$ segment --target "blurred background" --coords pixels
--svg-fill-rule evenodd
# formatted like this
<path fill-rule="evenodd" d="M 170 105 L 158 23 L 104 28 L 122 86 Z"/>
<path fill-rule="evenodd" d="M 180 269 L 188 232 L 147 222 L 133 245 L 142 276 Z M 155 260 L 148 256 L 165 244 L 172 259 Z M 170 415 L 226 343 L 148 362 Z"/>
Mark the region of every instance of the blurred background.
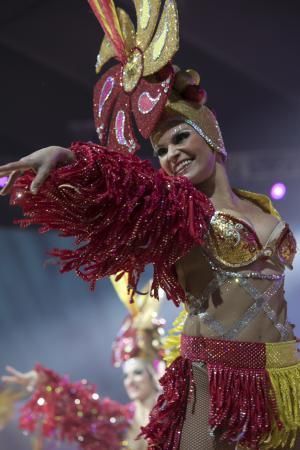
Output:
<path fill-rule="evenodd" d="M 299 202 L 300 172 L 300 120 L 299 5 L 295 1 L 260 0 L 178 0 L 180 19 L 181 47 L 175 61 L 178 65 L 200 71 L 202 87 L 208 91 L 208 103 L 217 113 L 229 154 L 229 167 L 233 186 L 269 194 L 272 188 L 276 206 L 292 227 L 300 243 Z M 0 101 L 0 162 L 5 163 L 44 146 L 55 144 L 66 146 L 73 140 L 96 140 L 92 117 L 92 87 L 97 80 L 94 67 L 103 32 L 85 0 L 16 0 L 12 2 L 1 2 L 0 25 Z M 61 244 L 53 233 L 43 237 L 34 230 L 21 231 L 12 223 L 19 211 L 8 207 L 8 199 L 0 198 L 0 244 L 2 259 L 0 274 L 0 373 L 4 372 L 5 363 L 14 365 L 21 370 L 29 370 L 37 360 L 61 373 L 69 373 L 73 379 L 86 378 L 99 386 L 99 392 L 125 402 L 121 371 L 110 367 L 110 347 L 125 313 L 107 279 L 99 282 L 95 293 L 91 293 L 86 285 L 72 274 L 60 276 L 55 267 L 44 265 L 48 249 Z M 287 274 L 286 292 L 291 320 L 300 327 L 300 312 L 297 304 L 300 285 L 300 261 L 297 257 L 294 271 Z M 0 434 L 0 450 L 26 450 L 30 448 L 28 438 L 19 433 L 14 422 Z M 162 312 L 170 324 L 178 312 L 170 303 L 163 305 Z M 118 0 L 117 4 L 129 11 L 134 20 L 134 9 L 130 0 Z M 153 158 L 151 148 L 145 142 L 140 156 Z M 150 268 L 144 279 L 151 274 Z"/>

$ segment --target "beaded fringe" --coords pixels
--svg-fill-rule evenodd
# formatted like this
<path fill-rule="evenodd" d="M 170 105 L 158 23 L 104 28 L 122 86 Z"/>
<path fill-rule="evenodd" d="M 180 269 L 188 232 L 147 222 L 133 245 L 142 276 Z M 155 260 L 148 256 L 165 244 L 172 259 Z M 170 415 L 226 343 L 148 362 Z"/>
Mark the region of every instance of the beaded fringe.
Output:
<path fill-rule="evenodd" d="M 296 438 L 297 432 L 299 432 L 300 426 L 300 364 L 296 364 L 296 365 L 289 367 L 270 369 L 268 371 L 275 396 L 280 420 L 283 425 L 281 428 L 274 426 L 269 437 L 265 440 L 261 446 L 262 449 L 272 449 L 281 448 L 288 445 L 293 448 Z"/>
<path fill-rule="evenodd" d="M 185 293 L 178 281 L 175 266 L 176 261 L 185 255 L 195 245 L 202 245 L 214 210 L 211 201 L 184 177 L 169 177 L 151 167 L 150 163 L 130 154 L 126 155 L 94 144 L 76 142 L 70 147 L 76 156 L 76 162 L 53 170 L 37 195 L 32 195 L 29 189 L 34 175 L 30 172 L 19 178 L 15 184 L 11 197 L 11 203 L 20 206 L 23 210 L 25 218 L 17 221 L 21 226 L 39 225 L 41 233 L 56 230 L 64 237 L 75 237 L 75 245 L 70 249 L 54 249 L 51 253 L 58 260 L 62 272 L 73 271 L 94 288 L 98 279 L 121 272 L 129 272 L 129 285 L 133 296 L 141 274 L 147 264 L 153 263 L 154 269 L 151 294 L 157 298 L 159 286 L 165 291 L 167 298 L 173 300 L 177 307 L 185 298 Z"/>
<path fill-rule="evenodd" d="M 217 430 L 221 441 L 232 442 L 236 442 L 243 448 L 259 450 L 261 442 L 271 433 L 274 425 L 279 430 L 282 426 L 278 414 L 277 407 L 268 373 L 265 369 L 241 369 L 225 367 L 223 365 L 207 364 L 208 368 L 210 399 L 209 425 L 212 432 Z"/>
<path fill-rule="evenodd" d="M 176 358 L 180 350 L 179 334 L 182 330 L 182 324 L 185 314 L 183 310 L 174 323 L 174 327 L 165 343 L 168 351 L 168 369 L 162 380 L 164 391 L 152 413 L 149 425 L 143 429 L 143 433 L 155 450 L 178 450 L 187 404 L 195 392 L 192 374 L 192 362 L 205 362 L 208 371 L 210 399 L 209 425 L 212 434 L 216 433 L 221 441 L 237 444 L 238 448 L 245 449 L 263 450 L 287 447 L 293 448 L 300 425 L 300 365 L 295 341 L 281 343 L 255 343 L 209 339 L 199 337 L 181 336 L 181 356 Z"/>
<path fill-rule="evenodd" d="M 192 399 L 194 392 L 194 387 L 192 371 L 192 362 L 179 356 L 166 371 L 165 375 L 161 378 L 160 383 L 163 389 L 163 393 L 159 397 L 157 402 L 151 412 L 148 425 L 141 429 L 141 436 L 147 439 L 150 450 L 178 450 L 180 444 L 181 432 L 185 418 L 185 414 L 187 402 Z"/>

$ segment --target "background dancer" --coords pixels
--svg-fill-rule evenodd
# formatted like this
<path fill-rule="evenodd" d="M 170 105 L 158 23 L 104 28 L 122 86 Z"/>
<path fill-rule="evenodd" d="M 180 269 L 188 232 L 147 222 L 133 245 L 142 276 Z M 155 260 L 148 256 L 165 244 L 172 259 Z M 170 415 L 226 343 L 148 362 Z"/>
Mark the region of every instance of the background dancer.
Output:
<path fill-rule="evenodd" d="M 119 448 L 133 450 L 145 450 L 148 444 L 142 439 L 137 440 L 141 427 L 148 423 L 150 412 L 154 405 L 160 392 L 159 380 L 164 370 L 162 341 L 165 321 L 158 317 L 159 302 L 149 301 L 147 290 L 151 283 L 146 285 L 143 290 L 146 294 L 136 295 L 134 304 L 130 304 L 128 299 L 126 276 L 117 282 L 111 277 L 112 282 L 121 301 L 129 311 L 129 315 L 125 319 L 113 345 L 112 359 L 116 367 L 122 366 L 125 390 L 131 402 L 126 405 L 122 405 L 107 398 L 103 399 L 95 390 L 94 386 L 84 380 L 76 383 L 70 381 L 66 376 L 62 376 L 40 365 L 28 372 L 23 373 L 10 366 L 6 367 L 9 374 L 2 377 L 2 381 L 9 385 L 19 385 L 34 393 L 31 398 L 20 410 L 20 428 L 26 432 L 35 433 L 33 444 L 34 448 L 44 448 L 43 442 L 47 439 L 76 443 L 83 450 L 114 450 Z"/>

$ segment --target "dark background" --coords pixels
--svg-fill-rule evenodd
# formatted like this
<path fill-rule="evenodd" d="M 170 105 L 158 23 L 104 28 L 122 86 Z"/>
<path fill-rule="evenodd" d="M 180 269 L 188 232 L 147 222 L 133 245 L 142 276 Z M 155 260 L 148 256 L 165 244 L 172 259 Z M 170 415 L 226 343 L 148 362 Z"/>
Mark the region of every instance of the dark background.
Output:
<path fill-rule="evenodd" d="M 300 116 L 300 78 L 299 49 L 300 35 L 298 2 L 269 0 L 179 0 L 181 47 L 175 61 L 181 67 L 197 69 L 201 76 L 201 83 L 208 93 L 209 104 L 217 113 L 229 154 L 229 166 L 233 185 L 268 193 L 273 182 L 282 181 L 287 185 L 287 196 L 275 205 L 293 227 L 299 240 Z M 68 145 L 71 141 L 96 139 L 92 118 L 92 88 L 97 79 L 94 67 L 103 32 L 85 0 L 0 0 L 0 161 L 4 163 L 44 146 L 55 144 Z M 53 267 L 43 267 L 47 249 L 58 243 L 54 235 L 40 236 L 34 231 L 20 231 L 11 223 L 17 211 L 8 207 L 8 198 L 0 200 L 0 247 L 1 251 L 0 290 L 0 372 L 9 363 L 27 371 L 38 360 L 61 372 L 68 372 L 75 378 L 85 377 L 98 383 L 100 392 L 122 401 L 126 399 L 121 383 L 121 372 L 110 367 L 110 345 L 124 314 L 107 280 L 100 282 L 95 295 L 72 274 L 61 277 Z M 298 307 L 300 266 L 297 261 L 294 272 L 288 276 L 287 291 L 291 319 L 300 325 Z M 0 435 L 0 450 L 26 450 L 30 442 L 18 432 L 14 423 Z M 116 3 L 135 15 L 131 0 L 121 0 Z M 170 322 L 177 312 L 169 305 L 162 310 Z M 141 155 L 146 158 L 152 155 L 149 145 L 145 143 Z"/>

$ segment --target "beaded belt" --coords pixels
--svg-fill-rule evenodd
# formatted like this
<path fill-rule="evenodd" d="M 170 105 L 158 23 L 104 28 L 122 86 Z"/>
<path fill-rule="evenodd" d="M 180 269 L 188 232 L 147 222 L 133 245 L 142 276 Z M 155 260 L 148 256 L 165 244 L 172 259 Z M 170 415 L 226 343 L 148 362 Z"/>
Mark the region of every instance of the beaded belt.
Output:
<path fill-rule="evenodd" d="M 222 364 L 229 367 L 248 368 L 275 368 L 291 366 L 297 364 L 299 360 L 296 341 L 272 343 L 245 342 L 206 338 L 205 337 L 181 335 L 181 356 L 194 362 L 203 362 L 209 364 Z"/>

